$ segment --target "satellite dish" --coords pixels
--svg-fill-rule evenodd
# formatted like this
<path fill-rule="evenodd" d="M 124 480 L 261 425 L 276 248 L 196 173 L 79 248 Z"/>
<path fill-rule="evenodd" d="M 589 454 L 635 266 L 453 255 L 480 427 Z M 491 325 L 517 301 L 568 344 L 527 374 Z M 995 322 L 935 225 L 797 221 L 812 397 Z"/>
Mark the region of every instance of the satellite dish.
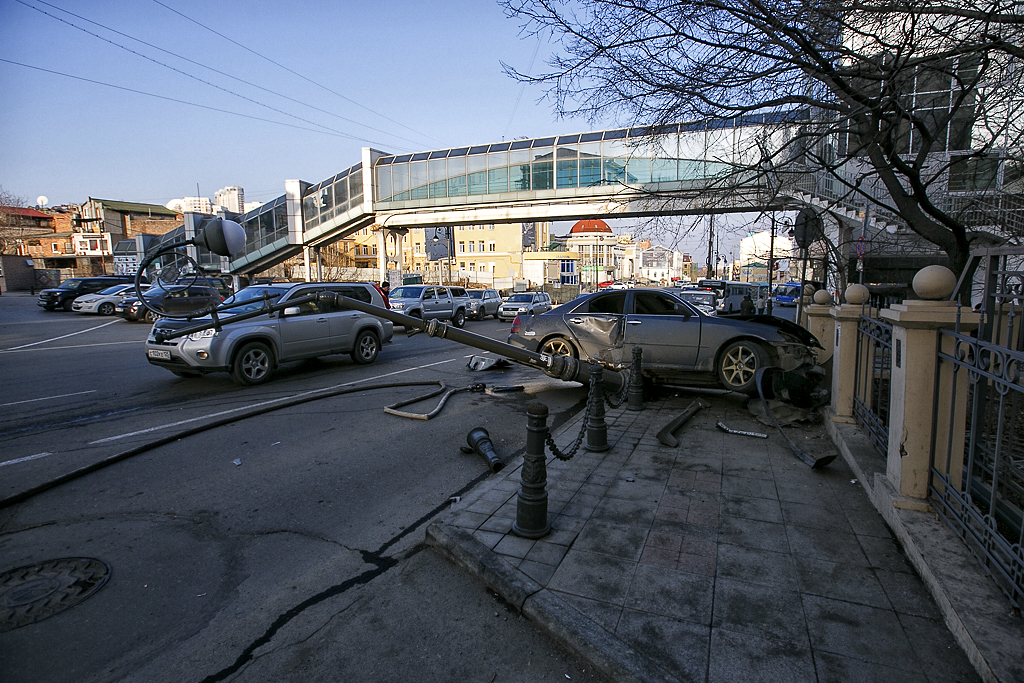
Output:
<path fill-rule="evenodd" d="M 45 207 L 48 203 L 48 198 L 43 195 L 37 197 L 36 201 L 36 205 L 41 207 Z"/>

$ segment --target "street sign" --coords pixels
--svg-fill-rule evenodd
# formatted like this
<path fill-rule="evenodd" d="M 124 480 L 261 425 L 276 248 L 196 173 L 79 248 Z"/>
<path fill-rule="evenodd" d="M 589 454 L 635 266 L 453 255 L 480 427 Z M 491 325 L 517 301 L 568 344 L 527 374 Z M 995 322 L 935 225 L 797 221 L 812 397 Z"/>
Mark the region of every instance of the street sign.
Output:
<path fill-rule="evenodd" d="M 863 235 L 857 239 L 855 248 L 859 259 L 864 257 L 866 246 L 865 241 Z"/>
<path fill-rule="evenodd" d="M 805 208 L 800 211 L 795 220 L 793 230 L 793 236 L 799 248 L 804 250 L 808 249 L 812 243 L 820 239 L 823 233 L 823 226 L 821 218 L 816 212 L 809 208 Z"/>

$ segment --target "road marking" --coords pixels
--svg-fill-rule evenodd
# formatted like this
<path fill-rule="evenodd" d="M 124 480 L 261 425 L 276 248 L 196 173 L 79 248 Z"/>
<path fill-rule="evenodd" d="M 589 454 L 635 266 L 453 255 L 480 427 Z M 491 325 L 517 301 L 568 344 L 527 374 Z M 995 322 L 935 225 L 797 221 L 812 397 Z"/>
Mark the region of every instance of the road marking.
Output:
<path fill-rule="evenodd" d="M 90 442 L 89 445 L 101 444 L 152 432 L 235 413 L 315 394 L 321 393 L 348 386 L 352 386 L 383 378 L 453 362 L 458 359 L 450 359 L 374 376 L 360 380 L 335 385 L 328 387 L 312 390 L 280 398 L 205 415 L 119 435 L 108 437 Z"/>
<path fill-rule="evenodd" d="M 0 462 L 0 467 L 15 464 L 32 460 L 52 455 L 52 453 L 48 452 L 41 453 L 16 459 L 8 461 Z"/>
<path fill-rule="evenodd" d="M 7 349 L 7 351 L 12 351 L 39 345 L 92 331 L 120 322 L 120 320 L 114 320 L 95 327 L 48 339 Z"/>
<path fill-rule="evenodd" d="M 93 347 L 113 345 L 132 344 L 144 344 L 146 340 L 137 340 L 133 341 L 124 341 L 74 345 L 72 346 L 66 346 L 39 348 L 26 348 L 18 347 L 15 349 L 0 350 L 0 354 L 9 353 L 17 353 L 59 350 L 78 349 Z"/>
<path fill-rule="evenodd" d="M 95 393 L 99 390 L 88 390 L 90 391 L 85 391 L 52 396 L 40 398 L 32 399 L 0 404 L 0 407 L 4 407 L 33 402 L 48 400 L 86 394 Z"/>

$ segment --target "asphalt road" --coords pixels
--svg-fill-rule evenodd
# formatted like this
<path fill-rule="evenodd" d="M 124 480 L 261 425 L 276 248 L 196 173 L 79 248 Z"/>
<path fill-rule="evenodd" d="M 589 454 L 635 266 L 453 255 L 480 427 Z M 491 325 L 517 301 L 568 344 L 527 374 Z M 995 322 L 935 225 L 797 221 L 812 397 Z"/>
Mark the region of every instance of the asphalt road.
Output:
<path fill-rule="evenodd" d="M 589 680 L 590 672 L 458 569 L 422 546 L 424 524 L 489 473 L 482 458 L 458 452 L 470 428 L 487 427 L 499 454 L 510 460 L 524 448 L 527 403 L 543 399 L 557 419 L 566 419 L 584 400 L 583 389 L 554 381 L 526 367 L 473 374 L 464 366 L 474 350 L 443 340 L 398 334 L 371 366 L 357 366 L 344 356 L 289 365 L 265 386 L 242 389 L 224 375 L 182 380 L 145 362 L 142 346 L 148 325 L 38 309 L 33 298 L 7 294 L 0 298 L 0 375 L 3 379 L 0 420 L 0 498 L 10 500 L 78 469 L 215 420 L 239 418 L 233 422 L 144 451 L 0 509 L 0 573 L 58 557 L 99 558 L 111 567 L 110 581 L 89 599 L 44 620 L 0 633 L 0 681 L 445 680 Z M 523 393 L 457 393 L 433 421 L 408 420 L 383 413 L 382 406 L 425 393 L 426 387 L 405 387 L 320 398 L 331 390 L 390 382 L 439 380 L 454 388 L 474 383 L 527 386 Z M 503 340 L 507 323 L 468 322 L 467 329 Z M 245 414 L 301 395 L 318 399 L 246 419 Z M 427 412 L 437 399 L 404 409 Z"/>

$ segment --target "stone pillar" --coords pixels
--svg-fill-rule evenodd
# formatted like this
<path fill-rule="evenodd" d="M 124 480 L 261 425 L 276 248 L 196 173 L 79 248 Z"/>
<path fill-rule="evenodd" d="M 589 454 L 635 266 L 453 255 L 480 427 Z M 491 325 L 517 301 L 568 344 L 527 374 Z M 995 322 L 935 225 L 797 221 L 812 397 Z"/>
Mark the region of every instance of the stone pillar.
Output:
<path fill-rule="evenodd" d="M 817 350 L 818 364 L 823 364 L 833 357 L 835 342 L 835 331 L 836 321 L 831 315 L 830 297 L 826 291 L 820 290 L 814 294 L 815 303 L 808 306 L 804 311 L 806 319 L 806 329 L 814 335 L 822 345 L 823 349 Z"/>
<path fill-rule="evenodd" d="M 936 357 L 940 328 L 953 329 L 956 323 L 957 307 L 956 302 L 937 300 L 909 300 L 880 312 L 880 317 L 893 325 L 893 352 L 890 389 L 889 446 L 887 457 L 887 478 L 901 497 L 920 500 L 922 505 L 919 509 L 927 509 L 928 486 L 931 457 L 933 414 L 936 422 L 936 450 L 944 455 L 950 435 L 962 445 L 964 430 L 964 410 L 951 421 L 951 405 L 954 400 L 966 401 L 966 372 L 958 380 L 957 397 L 952 396 L 952 373 L 943 373 L 943 380 L 936 388 Z M 968 331 L 977 326 L 978 315 L 965 310 L 961 314 L 961 331 Z M 901 507 L 918 507 L 910 500 Z M 938 396 L 939 402 L 937 414 L 935 402 Z"/>
<path fill-rule="evenodd" d="M 839 306 L 835 306 L 830 309 L 830 316 L 834 319 L 831 406 L 834 421 L 839 422 L 854 423 L 853 408 L 856 368 L 857 338 L 857 329 L 862 309 L 861 303 L 849 303 Z"/>

